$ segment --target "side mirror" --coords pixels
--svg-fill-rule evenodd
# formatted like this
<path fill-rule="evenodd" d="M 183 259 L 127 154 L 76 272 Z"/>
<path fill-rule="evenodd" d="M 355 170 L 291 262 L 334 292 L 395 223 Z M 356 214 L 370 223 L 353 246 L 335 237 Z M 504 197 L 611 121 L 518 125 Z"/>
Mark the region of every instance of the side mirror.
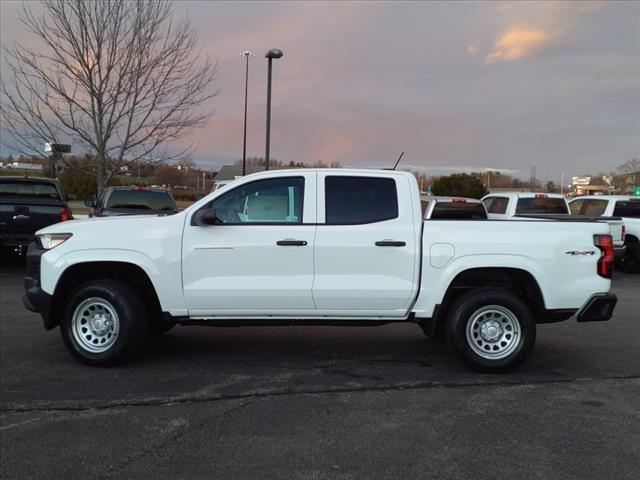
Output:
<path fill-rule="evenodd" d="M 72 194 L 68 194 L 70 195 L 66 195 L 66 197 L 67 201 L 71 201 L 76 200 L 76 196 Z"/>
<path fill-rule="evenodd" d="M 211 208 L 203 208 L 198 211 L 194 214 L 192 218 L 191 225 L 204 226 L 210 226 L 219 223 L 215 213 L 215 209 Z"/>

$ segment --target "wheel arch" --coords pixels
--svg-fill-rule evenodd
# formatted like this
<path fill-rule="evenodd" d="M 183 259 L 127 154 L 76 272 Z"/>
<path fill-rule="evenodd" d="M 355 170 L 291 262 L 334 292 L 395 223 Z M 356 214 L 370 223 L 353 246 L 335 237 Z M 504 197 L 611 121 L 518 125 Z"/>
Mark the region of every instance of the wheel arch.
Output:
<path fill-rule="evenodd" d="M 419 320 L 424 330 L 433 334 L 445 323 L 451 307 L 458 298 L 470 290 L 488 288 L 509 290 L 525 301 L 529 307 L 537 323 L 544 323 L 552 321 L 561 321 L 573 315 L 573 311 L 568 311 L 558 316 L 550 315 L 550 311 L 546 309 L 542 291 L 536 278 L 529 272 L 523 269 L 508 267 L 479 267 L 465 270 L 457 274 L 450 283 L 446 290 L 441 302 L 435 308 L 431 318 Z"/>
<path fill-rule="evenodd" d="M 47 329 L 51 329 L 60 324 L 62 313 L 64 309 L 64 304 L 70 293 L 80 285 L 92 280 L 111 279 L 116 279 L 132 287 L 142 298 L 150 319 L 159 321 L 162 317 L 162 309 L 156 289 L 146 271 L 138 265 L 124 261 L 91 261 L 73 264 L 66 268 L 61 275 L 55 287 L 50 308 L 50 314 Z"/>

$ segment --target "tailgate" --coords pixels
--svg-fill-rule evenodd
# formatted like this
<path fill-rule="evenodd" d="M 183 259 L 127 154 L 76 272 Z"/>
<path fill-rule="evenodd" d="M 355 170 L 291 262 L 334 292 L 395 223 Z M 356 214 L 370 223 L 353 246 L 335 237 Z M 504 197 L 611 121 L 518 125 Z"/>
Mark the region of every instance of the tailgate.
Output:
<path fill-rule="evenodd" d="M 48 204 L 37 204 L 25 202 L 8 203 L 2 202 L 0 205 L 0 224 L 3 235 L 33 235 L 37 230 L 61 221 L 61 209 L 64 205 L 59 202 Z"/>

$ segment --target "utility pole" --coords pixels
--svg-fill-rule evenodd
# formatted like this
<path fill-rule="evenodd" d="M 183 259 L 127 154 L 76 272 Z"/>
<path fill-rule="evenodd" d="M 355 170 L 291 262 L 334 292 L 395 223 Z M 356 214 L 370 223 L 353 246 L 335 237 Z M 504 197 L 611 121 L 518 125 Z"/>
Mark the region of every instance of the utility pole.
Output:
<path fill-rule="evenodd" d="M 272 70 L 272 60 L 275 58 L 280 58 L 283 56 L 283 52 L 278 49 L 271 49 L 264 55 L 268 60 L 268 74 L 267 97 L 266 129 L 265 160 L 265 170 L 269 170 L 270 150 L 270 128 L 271 106 L 271 92 Z"/>
<path fill-rule="evenodd" d="M 244 111 L 244 124 L 243 143 L 242 172 L 242 176 L 246 176 L 246 154 L 247 132 L 247 113 L 248 91 L 248 77 L 249 59 L 255 57 L 255 54 L 249 51 L 243 51 L 240 55 L 245 57 L 245 88 Z"/>

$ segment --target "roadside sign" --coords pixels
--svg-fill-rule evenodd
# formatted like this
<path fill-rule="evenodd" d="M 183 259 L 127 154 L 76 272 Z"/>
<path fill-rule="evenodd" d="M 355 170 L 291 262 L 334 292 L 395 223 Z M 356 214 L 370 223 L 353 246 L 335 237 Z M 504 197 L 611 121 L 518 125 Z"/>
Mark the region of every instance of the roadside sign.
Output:
<path fill-rule="evenodd" d="M 591 177 L 587 176 L 585 177 L 572 177 L 572 181 L 573 185 L 581 185 L 585 186 L 590 184 Z"/>
<path fill-rule="evenodd" d="M 636 185 L 634 188 L 633 196 L 640 196 L 640 185 Z"/>

